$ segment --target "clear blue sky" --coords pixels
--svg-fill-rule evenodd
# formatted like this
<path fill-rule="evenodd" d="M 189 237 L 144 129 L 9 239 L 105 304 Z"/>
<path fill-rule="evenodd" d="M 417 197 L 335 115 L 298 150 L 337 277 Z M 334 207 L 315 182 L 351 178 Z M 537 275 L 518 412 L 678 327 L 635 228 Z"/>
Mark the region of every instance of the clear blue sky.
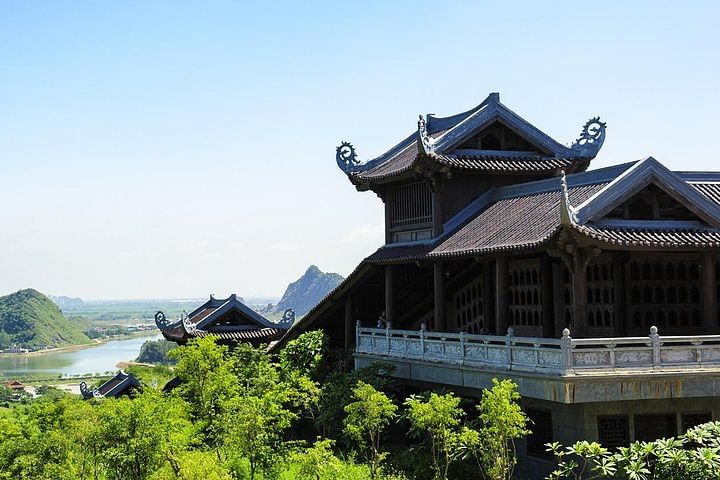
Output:
<path fill-rule="evenodd" d="M 587 117 L 599 114 L 608 122 L 608 137 L 594 168 L 652 155 L 673 169 L 720 170 L 717 145 L 720 104 L 720 8 L 718 2 L 274 2 L 262 5 L 231 1 L 5 1 L 0 7 L 0 294 L 31 286 L 47 293 L 96 298 L 199 297 L 209 293 L 278 294 L 310 264 L 346 275 L 382 242 L 382 203 L 371 193 L 357 193 L 334 163 L 334 149 L 341 139 L 353 140 L 362 159 L 375 156 L 414 130 L 418 113 L 452 114 L 478 104 L 490 91 L 501 91 L 501 101 L 562 143 L 573 141 Z"/>

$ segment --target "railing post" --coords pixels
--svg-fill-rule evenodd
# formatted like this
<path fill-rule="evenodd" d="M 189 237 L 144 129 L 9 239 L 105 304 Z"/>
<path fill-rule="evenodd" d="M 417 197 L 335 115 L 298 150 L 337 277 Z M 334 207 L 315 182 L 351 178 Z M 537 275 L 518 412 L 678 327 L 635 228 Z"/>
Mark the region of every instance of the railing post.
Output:
<path fill-rule="evenodd" d="M 464 366 L 465 362 L 465 332 L 461 331 L 459 335 L 460 337 L 460 343 L 461 351 L 462 363 Z"/>
<path fill-rule="evenodd" d="M 563 355 L 564 359 L 565 369 L 565 373 L 573 370 L 572 343 L 572 338 L 570 335 L 570 330 L 566 327 L 562 332 L 561 347 L 561 351 Z"/>
<path fill-rule="evenodd" d="M 421 356 L 424 360 L 425 354 L 425 336 L 426 324 L 422 322 L 420 329 L 420 338 Z"/>
<path fill-rule="evenodd" d="M 653 354 L 652 355 L 653 369 L 659 369 L 661 366 L 660 338 L 658 332 L 658 328 L 655 326 L 650 326 L 650 334 L 649 336 L 651 340 L 652 350 Z"/>
<path fill-rule="evenodd" d="M 356 351 L 361 351 L 360 346 L 360 335 L 361 321 L 357 319 L 355 328 L 356 332 L 356 340 L 355 338 Z"/>
<path fill-rule="evenodd" d="M 511 325 L 507 330 L 507 334 L 505 342 L 506 344 L 507 366 L 507 369 L 510 370 L 512 369 L 512 337 L 514 337 L 514 330 Z"/>
<path fill-rule="evenodd" d="M 386 332 L 387 354 L 389 357 L 390 353 L 390 336 L 391 322 L 387 321 L 389 322 L 386 322 Z"/>

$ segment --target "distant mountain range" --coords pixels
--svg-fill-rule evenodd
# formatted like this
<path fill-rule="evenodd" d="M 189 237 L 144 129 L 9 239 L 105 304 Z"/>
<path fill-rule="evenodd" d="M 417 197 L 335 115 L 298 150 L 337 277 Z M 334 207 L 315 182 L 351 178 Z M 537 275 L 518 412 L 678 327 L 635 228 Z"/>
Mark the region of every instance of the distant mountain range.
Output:
<path fill-rule="evenodd" d="M 92 342 L 82 331 L 78 323 L 63 316 L 59 308 L 51 299 L 34 289 L 25 289 L 12 294 L 0 297 L 0 348 L 6 348 L 15 345 L 26 348 L 31 348 L 49 346 L 65 346 L 88 343 Z"/>
<path fill-rule="evenodd" d="M 83 299 L 77 297 L 57 296 L 52 296 L 48 297 L 62 310 L 66 308 L 78 307 L 84 305 Z"/>
<path fill-rule="evenodd" d="M 321 300 L 332 290 L 338 286 L 345 278 L 336 273 L 324 273 L 316 265 L 311 265 L 307 270 L 297 281 L 290 283 L 281 299 L 273 309 L 276 313 L 281 313 L 290 307 L 294 310 L 297 317 L 303 316 Z"/>

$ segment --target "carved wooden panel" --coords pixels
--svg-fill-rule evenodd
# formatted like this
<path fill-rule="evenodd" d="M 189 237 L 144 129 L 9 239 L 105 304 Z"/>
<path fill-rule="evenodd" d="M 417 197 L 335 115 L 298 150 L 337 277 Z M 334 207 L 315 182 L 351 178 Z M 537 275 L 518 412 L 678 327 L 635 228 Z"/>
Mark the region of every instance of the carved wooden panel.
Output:
<path fill-rule="evenodd" d="M 509 303 L 510 324 L 521 327 L 542 327 L 542 290 L 540 266 L 540 259 L 528 259 L 526 260 L 515 260 L 509 262 L 509 274 L 508 278 L 509 292 L 508 305 Z"/>
<path fill-rule="evenodd" d="M 390 212 L 391 216 L 390 221 L 392 229 L 406 229 L 424 225 L 432 224 L 432 195 L 430 190 L 426 183 L 421 181 L 401 185 L 393 189 L 388 200 L 390 203 Z"/>
<path fill-rule="evenodd" d="M 613 336 L 614 332 L 615 320 L 614 275 L 612 259 L 612 255 L 603 255 L 589 263 L 586 270 L 588 315 L 588 325 L 591 336 Z"/>
<path fill-rule="evenodd" d="M 480 334 L 485 326 L 485 321 L 484 290 L 483 274 L 479 274 L 476 278 L 461 289 L 454 295 L 453 300 L 455 311 L 455 318 L 457 329 L 468 333 Z"/>
<path fill-rule="evenodd" d="M 652 326 L 657 326 L 661 333 L 674 330 L 685 333 L 689 330 L 699 330 L 702 326 L 702 285 L 700 259 L 693 255 L 661 254 L 636 255 L 626 264 L 627 294 L 627 312 L 631 328 L 637 332 L 644 332 Z"/>

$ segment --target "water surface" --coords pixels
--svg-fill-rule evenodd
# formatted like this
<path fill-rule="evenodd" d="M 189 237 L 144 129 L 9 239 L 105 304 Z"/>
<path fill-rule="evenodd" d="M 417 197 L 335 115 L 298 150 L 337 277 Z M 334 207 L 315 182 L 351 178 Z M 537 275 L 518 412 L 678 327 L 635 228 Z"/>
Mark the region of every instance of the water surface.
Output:
<path fill-rule="evenodd" d="M 72 351 L 49 353 L 31 356 L 23 355 L 0 356 L 0 373 L 4 377 L 8 377 L 31 374 L 47 374 L 51 376 L 102 373 L 117 370 L 116 363 L 123 361 L 133 361 L 138 355 L 142 344 L 148 340 L 156 340 L 162 338 L 160 333 L 153 335 L 120 340 L 114 340 L 95 347 Z"/>

